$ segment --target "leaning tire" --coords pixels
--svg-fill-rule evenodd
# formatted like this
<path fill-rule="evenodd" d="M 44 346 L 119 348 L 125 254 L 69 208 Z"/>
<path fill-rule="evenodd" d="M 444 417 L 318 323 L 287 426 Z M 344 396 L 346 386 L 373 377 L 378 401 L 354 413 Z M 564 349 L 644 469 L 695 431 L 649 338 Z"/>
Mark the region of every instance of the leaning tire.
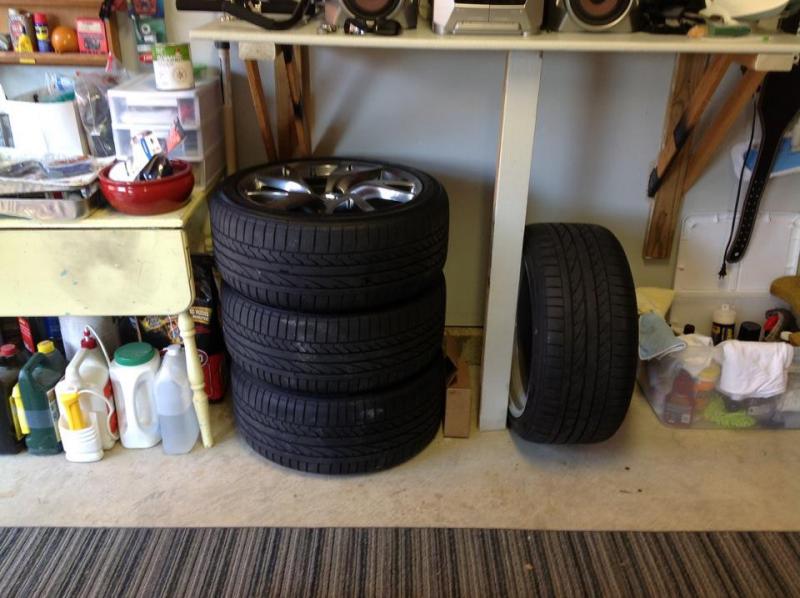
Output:
<path fill-rule="evenodd" d="M 440 356 L 418 377 L 407 383 L 388 390 L 348 396 L 301 394 L 278 389 L 253 378 L 236 366 L 232 369 L 232 388 L 237 426 L 244 439 L 257 453 L 283 466 L 307 472 L 330 474 L 365 473 L 389 468 L 410 458 L 422 450 L 436 435 L 442 419 L 445 385 L 443 360 Z"/>
<path fill-rule="evenodd" d="M 247 298 L 273 307 L 319 313 L 341 312 L 369 309 L 400 302 L 427 289 L 437 280 L 446 258 L 448 238 L 448 199 L 443 187 L 427 174 L 404 167 L 340 159 L 312 159 L 270 164 L 238 172 L 222 182 L 211 198 L 210 211 L 216 262 L 224 280 Z M 362 173 L 380 173 L 380 179 L 351 183 L 346 177 Z M 344 164 L 355 164 L 352 171 L 334 170 Z"/>
<path fill-rule="evenodd" d="M 590 443 L 608 439 L 620 426 L 628 409 L 635 381 L 638 335 L 636 299 L 631 271 L 622 247 L 610 231 L 599 226 L 580 224 L 534 224 L 526 228 L 518 308 L 515 369 L 512 375 L 512 397 L 509 413 L 509 426 L 526 440 L 545 443 Z"/>
<path fill-rule="evenodd" d="M 394 385 L 410 378 L 426 368 L 441 352 L 445 310 L 445 285 L 442 275 L 431 289 L 404 303 L 384 309 L 350 314 L 312 314 L 267 307 L 246 298 L 227 286 L 222 295 L 222 316 L 226 345 L 236 363 L 249 374 L 271 385 L 291 390 L 316 393 L 357 393 Z"/>

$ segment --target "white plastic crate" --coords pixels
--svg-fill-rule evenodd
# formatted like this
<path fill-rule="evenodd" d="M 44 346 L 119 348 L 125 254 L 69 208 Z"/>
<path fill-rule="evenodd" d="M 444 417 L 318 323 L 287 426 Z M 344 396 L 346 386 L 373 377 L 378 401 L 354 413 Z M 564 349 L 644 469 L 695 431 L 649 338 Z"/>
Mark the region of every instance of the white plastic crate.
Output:
<path fill-rule="evenodd" d="M 169 153 L 169 157 L 175 159 L 182 159 L 191 161 L 202 160 L 209 150 L 222 143 L 223 137 L 221 113 L 217 112 L 216 118 L 205 121 L 201 128 L 191 129 L 184 129 L 185 137 L 181 143 Z M 151 131 L 158 139 L 162 147 L 166 150 L 170 125 L 162 126 L 152 126 L 118 127 L 114 124 L 113 133 L 117 159 L 126 159 L 133 154 L 131 143 L 132 138 L 145 131 Z"/>
<path fill-rule="evenodd" d="M 201 128 L 205 121 L 216 119 L 222 105 L 222 96 L 218 77 L 214 74 L 197 81 L 194 89 L 178 91 L 160 91 L 155 88 L 154 74 L 138 76 L 110 90 L 108 96 L 113 128 L 133 128 L 138 130 L 159 127 L 169 127 L 177 118 L 185 129 L 194 129 Z"/>

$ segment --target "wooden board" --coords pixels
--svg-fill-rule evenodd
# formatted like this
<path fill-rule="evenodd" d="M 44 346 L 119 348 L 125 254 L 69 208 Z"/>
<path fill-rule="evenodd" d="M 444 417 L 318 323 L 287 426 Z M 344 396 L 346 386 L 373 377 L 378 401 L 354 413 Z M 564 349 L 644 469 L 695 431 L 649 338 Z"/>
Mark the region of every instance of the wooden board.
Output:
<path fill-rule="evenodd" d="M 672 167 L 667 173 L 653 203 L 646 231 L 643 253 L 645 259 L 668 259 L 671 254 L 674 236 L 684 194 L 684 181 L 693 144 L 694 135 L 690 135 L 689 139 L 673 161 Z M 703 76 L 707 59 L 704 55 L 683 54 L 677 57 L 673 77 L 671 93 L 667 106 L 664 134 L 667 143 L 671 140 L 674 128 L 688 107 L 692 93 Z"/>
<path fill-rule="evenodd" d="M 104 54 L 94 54 L 66 53 L 60 54 L 52 52 L 48 53 L 40 53 L 0 52 L 0 64 L 16 64 L 30 66 L 65 66 L 104 67 L 107 62 L 107 56 Z"/>
<path fill-rule="evenodd" d="M 134 230 L 97 229 L 93 230 L 0 230 L 0 253 L 14 257 L 7 261 L 3 269 L 3 288 L 14 288 L 14 293 L 0 293 L 0 316 L 13 316 L 24 314 L 32 316 L 81 315 L 86 316 L 176 314 L 186 310 L 193 300 L 191 269 L 185 232 L 176 229 Z"/>

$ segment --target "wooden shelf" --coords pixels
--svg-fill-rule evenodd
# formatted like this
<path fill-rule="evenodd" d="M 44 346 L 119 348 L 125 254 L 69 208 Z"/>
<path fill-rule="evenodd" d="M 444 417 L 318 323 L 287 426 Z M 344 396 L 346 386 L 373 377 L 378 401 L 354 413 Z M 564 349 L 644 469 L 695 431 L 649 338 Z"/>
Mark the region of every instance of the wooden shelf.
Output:
<path fill-rule="evenodd" d="M 0 64 L 17 64 L 27 66 L 72 66 L 95 67 L 105 67 L 107 60 L 107 54 L 66 53 L 60 54 L 54 52 L 44 53 L 40 53 L 0 52 Z"/>
<path fill-rule="evenodd" d="M 20 6 L 22 3 L 16 0 L 0 0 L 0 7 L 6 7 L 23 8 L 31 13 L 34 9 L 50 7 L 62 9 L 66 6 L 73 8 L 86 8 L 92 11 L 92 16 L 97 16 L 93 14 L 99 10 L 100 2 L 97 0 L 70 0 L 66 3 L 65 0 L 36 0 L 24 3 L 24 6 Z"/>
<path fill-rule="evenodd" d="M 190 31 L 191 40 L 267 43 L 312 46 L 459 51 L 513 51 L 667 53 L 698 53 L 771 54 L 800 54 L 800 37 L 783 33 L 756 32 L 747 36 L 736 38 L 691 39 L 684 36 L 650 34 L 641 32 L 628 34 L 558 33 L 545 32 L 529 36 L 463 35 L 436 35 L 428 23 L 420 22 L 417 29 L 404 31 L 398 36 L 346 35 L 340 31 L 329 34 L 316 33 L 320 22 L 315 19 L 306 24 L 284 31 L 267 31 L 249 23 L 237 20 L 223 21 L 217 20 Z"/>

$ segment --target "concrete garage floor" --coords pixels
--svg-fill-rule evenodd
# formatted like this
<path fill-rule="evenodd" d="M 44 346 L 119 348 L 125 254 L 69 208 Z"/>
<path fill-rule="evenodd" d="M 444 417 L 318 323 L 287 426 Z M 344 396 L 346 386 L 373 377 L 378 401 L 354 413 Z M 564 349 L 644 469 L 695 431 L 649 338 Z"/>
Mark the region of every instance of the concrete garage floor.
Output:
<path fill-rule="evenodd" d="M 0 525 L 131 526 L 424 526 L 610 530 L 800 530 L 800 431 L 677 431 L 661 426 L 638 391 L 623 429 L 607 444 L 579 447 L 551 447 L 526 444 L 507 432 L 474 433 L 469 440 L 439 438 L 416 458 L 394 469 L 377 474 L 338 478 L 302 474 L 271 464 L 253 453 L 235 433 L 229 403 L 211 407 L 217 444 L 211 451 L 197 446 L 188 456 L 164 456 L 159 447 L 147 450 L 123 450 L 119 445 L 101 462 L 89 465 L 70 464 L 61 456 L 47 457 L 17 456 L 0 458 Z"/>

